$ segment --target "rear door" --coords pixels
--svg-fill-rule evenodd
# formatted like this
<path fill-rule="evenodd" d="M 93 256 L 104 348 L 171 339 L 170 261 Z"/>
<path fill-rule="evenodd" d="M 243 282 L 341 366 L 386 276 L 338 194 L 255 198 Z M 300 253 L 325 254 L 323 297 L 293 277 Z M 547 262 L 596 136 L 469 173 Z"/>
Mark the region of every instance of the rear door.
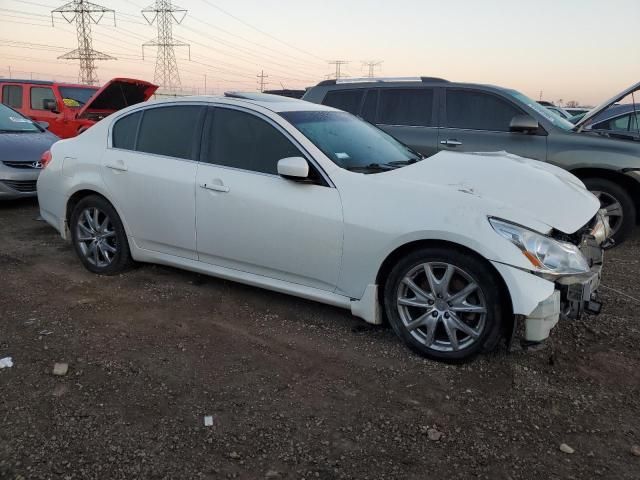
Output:
<path fill-rule="evenodd" d="M 0 94 L 2 103 L 24 114 L 24 98 L 23 100 L 24 93 L 24 89 L 23 85 L 19 84 L 9 84 L 3 83 L 1 89 Z"/>
<path fill-rule="evenodd" d="M 376 123 L 378 127 L 425 156 L 430 156 L 438 152 L 438 138 L 436 88 L 417 87 L 415 88 L 386 88 L 380 89 L 376 96 L 378 106 L 376 118 Z M 366 117 L 370 116 L 374 97 L 372 97 L 366 106 Z"/>
<path fill-rule="evenodd" d="M 547 156 L 546 132 L 541 128 L 534 134 L 510 132 L 510 123 L 512 118 L 517 115 L 526 114 L 519 107 L 506 99 L 494 93 L 473 89 L 447 88 L 444 101 L 444 116 L 439 141 L 439 148 L 444 150 L 470 152 L 483 152 L 504 151 L 524 157 L 545 161 Z"/>
<path fill-rule="evenodd" d="M 137 246 L 152 251 L 192 259 L 197 259 L 195 228 L 195 181 L 202 129 L 206 107 L 198 104 L 178 104 L 151 108 L 125 116 L 114 123 L 110 148 L 104 153 L 102 171 L 103 177 L 111 196 Z"/>

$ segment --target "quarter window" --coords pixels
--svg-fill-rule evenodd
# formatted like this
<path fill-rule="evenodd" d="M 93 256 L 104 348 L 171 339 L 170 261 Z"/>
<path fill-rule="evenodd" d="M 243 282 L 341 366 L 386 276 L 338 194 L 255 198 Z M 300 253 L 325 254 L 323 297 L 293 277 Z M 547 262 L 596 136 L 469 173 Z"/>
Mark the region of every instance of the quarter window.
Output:
<path fill-rule="evenodd" d="M 47 87 L 32 87 L 30 91 L 30 104 L 32 109 L 39 110 L 47 110 L 44 105 L 50 101 L 55 101 L 55 96 L 52 89 Z"/>
<path fill-rule="evenodd" d="M 337 90 L 335 91 L 330 91 L 324 98 L 323 104 L 332 107 L 357 115 L 359 111 L 363 95 L 363 90 Z"/>
<path fill-rule="evenodd" d="M 182 106 L 173 106 L 145 109 L 139 129 L 136 150 L 142 152 L 184 159 L 194 160 L 196 153 L 194 146 L 200 137 L 200 122 L 205 108 L 195 105 L 186 105 Z"/>
<path fill-rule="evenodd" d="M 280 159 L 302 155 L 296 146 L 271 124 L 253 115 L 236 110 L 220 108 L 215 108 L 210 134 L 209 150 L 206 156 L 206 161 L 210 163 L 257 172 L 272 174 L 277 174 L 277 164 Z"/>
<path fill-rule="evenodd" d="M 138 112 L 127 116 L 117 121 L 114 125 L 112 133 L 112 144 L 114 148 L 117 148 L 129 150 L 134 150 L 137 131 L 142 112 Z"/>
<path fill-rule="evenodd" d="M 421 88 L 417 89 L 385 89 L 381 91 L 380 106 L 380 110 L 378 123 L 388 125 L 427 126 L 432 126 L 432 117 L 434 93 L 433 89 Z"/>
<path fill-rule="evenodd" d="M 23 91 L 22 86 L 16 85 L 5 85 L 2 89 L 2 103 L 3 103 L 13 108 L 18 109 L 22 108 L 22 99 Z"/>
<path fill-rule="evenodd" d="M 508 102 L 493 95 L 474 91 L 448 90 L 446 96 L 446 105 L 447 127 L 454 128 L 495 131 L 510 131 L 510 123 L 513 117 L 522 113 Z"/>

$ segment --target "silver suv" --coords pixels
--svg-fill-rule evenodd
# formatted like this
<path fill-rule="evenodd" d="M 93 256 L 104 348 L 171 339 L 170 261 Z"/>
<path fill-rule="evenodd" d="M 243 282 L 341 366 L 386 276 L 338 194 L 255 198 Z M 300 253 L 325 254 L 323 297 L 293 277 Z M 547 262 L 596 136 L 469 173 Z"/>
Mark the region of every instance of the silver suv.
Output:
<path fill-rule="evenodd" d="M 619 244 L 629 236 L 637 222 L 640 209 L 640 134 L 587 129 L 595 116 L 614 103 L 640 89 L 640 82 L 592 110 L 576 126 L 516 90 L 488 85 L 456 83 L 437 78 L 421 77 L 413 79 L 382 79 L 328 80 L 308 89 L 303 99 L 311 102 L 325 104 L 357 115 L 377 126 L 424 155 L 429 156 L 443 150 L 475 152 L 504 150 L 517 155 L 551 163 L 568 170 L 583 180 L 587 187 L 600 198 L 602 206 L 607 210 L 615 241 Z"/>

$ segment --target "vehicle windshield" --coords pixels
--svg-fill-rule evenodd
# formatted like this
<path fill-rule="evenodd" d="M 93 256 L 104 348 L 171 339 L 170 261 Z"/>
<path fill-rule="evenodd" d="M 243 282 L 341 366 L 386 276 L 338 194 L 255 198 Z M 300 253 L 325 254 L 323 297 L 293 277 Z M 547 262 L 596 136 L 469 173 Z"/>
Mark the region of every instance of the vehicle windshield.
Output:
<path fill-rule="evenodd" d="M 345 169 L 365 173 L 377 173 L 401 167 L 413 163 L 422 159 L 421 155 L 417 153 L 374 126 L 346 112 L 328 111 L 293 111 L 280 114 L 304 135 L 328 157 L 336 164 Z"/>
<path fill-rule="evenodd" d="M 561 116 L 557 113 L 549 109 L 523 94 L 515 90 L 505 89 L 505 92 L 510 95 L 518 101 L 526 105 L 534 110 L 555 126 L 567 131 L 574 129 L 574 125 L 566 119 Z"/>
<path fill-rule="evenodd" d="M 73 108 L 78 108 L 84 105 L 95 93 L 99 89 L 88 87 L 59 87 L 59 91 L 63 99 L 64 104 L 68 107 Z"/>
<path fill-rule="evenodd" d="M 8 107 L 3 104 L 0 104 L 0 133 L 38 133 L 42 131 L 34 122 Z"/>

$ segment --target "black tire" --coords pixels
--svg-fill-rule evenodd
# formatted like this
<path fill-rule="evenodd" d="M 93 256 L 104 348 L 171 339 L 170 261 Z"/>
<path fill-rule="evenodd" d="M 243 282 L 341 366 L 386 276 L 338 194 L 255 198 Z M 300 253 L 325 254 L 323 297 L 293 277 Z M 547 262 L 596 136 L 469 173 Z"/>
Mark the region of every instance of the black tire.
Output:
<path fill-rule="evenodd" d="M 617 245 L 623 243 L 631 234 L 636 224 L 636 207 L 632 197 L 625 188 L 611 180 L 599 178 L 586 178 L 583 181 L 588 189 L 593 192 L 602 192 L 601 201 L 604 208 L 612 197 L 621 205 L 622 213 L 622 219 L 612 237 Z"/>
<path fill-rule="evenodd" d="M 505 292 L 497 275 L 484 260 L 472 254 L 452 248 L 425 248 L 414 251 L 403 258 L 392 268 L 384 287 L 384 305 L 388 320 L 396 334 L 414 351 L 420 355 L 431 359 L 448 362 L 459 362 L 469 360 L 479 353 L 493 350 L 500 340 Z M 436 323 L 433 346 L 427 346 L 430 330 L 427 326 L 415 328 L 412 333 L 406 325 L 407 316 L 411 316 L 414 308 L 399 305 L 398 298 L 407 299 L 402 290 L 413 292 L 402 279 L 416 271 L 415 283 L 424 293 L 433 294 L 426 279 L 420 279 L 422 264 L 431 264 L 430 270 L 438 277 L 438 269 L 446 271 L 445 263 L 465 273 L 478 287 L 477 292 L 461 298 L 466 301 L 470 298 L 478 305 L 484 305 L 485 313 L 462 313 L 451 310 L 451 314 L 473 328 L 477 336 L 473 338 L 461 330 L 454 330 L 457 343 L 460 338 L 458 331 L 471 342 L 466 345 L 461 341 L 457 350 L 443 351 L 438 339 L 449 334 L 450 327 L 445 327 L 444 315 L 449 313 L 447 308 L 458 304 L 460 300 L 447 303 L 446 298 L 453 298 L 444 293 L 445 302 L 434 297 L 434 306 L 439 307 Z M 456 270 L 446 290 L 454 295 L 463 290 L 473 282 L 465 283 L 466 279 Z M 415 316 L 422 319 L 425 315 L 435 317 L 434 312 L 417 306 Z M 454 282 L 458 282 L 459 289 L 455 288 Z M 444 273 L 440 280 L 445 278 Z"/>
<path fill-rule="evenodd" d="M 83 265 L 91 272 L 103 275 L 113 275 L 121 273 L 131 268 L 134 264 L 131 255 L 127 237 L 122 223 L 117 213 L 111 204 L 103 197 L 96 195 L 92 195 L 82 198 L 72 211 L 69 227 L 74 248 Z M 93 255 L 87 255 L 87 248 L 90 243 L 81 239 L 80 232 L 87 232 L 86 220 L 83 227 L 79 227 L 80 217 L 87 210 L 96 209 L 101 212 L 100 221 L 104 221 L 106 215 L 109 219 L 112 230 L 107 231 L 110 236 L 102 241 L 109 242 L 109 249 L 116 249 L 107 265 L 93 259 Z M 101 255 L 98 251 L 96 259 L 100 259 Z M 102 254 L 103 263 L 107 261 Z"/>

